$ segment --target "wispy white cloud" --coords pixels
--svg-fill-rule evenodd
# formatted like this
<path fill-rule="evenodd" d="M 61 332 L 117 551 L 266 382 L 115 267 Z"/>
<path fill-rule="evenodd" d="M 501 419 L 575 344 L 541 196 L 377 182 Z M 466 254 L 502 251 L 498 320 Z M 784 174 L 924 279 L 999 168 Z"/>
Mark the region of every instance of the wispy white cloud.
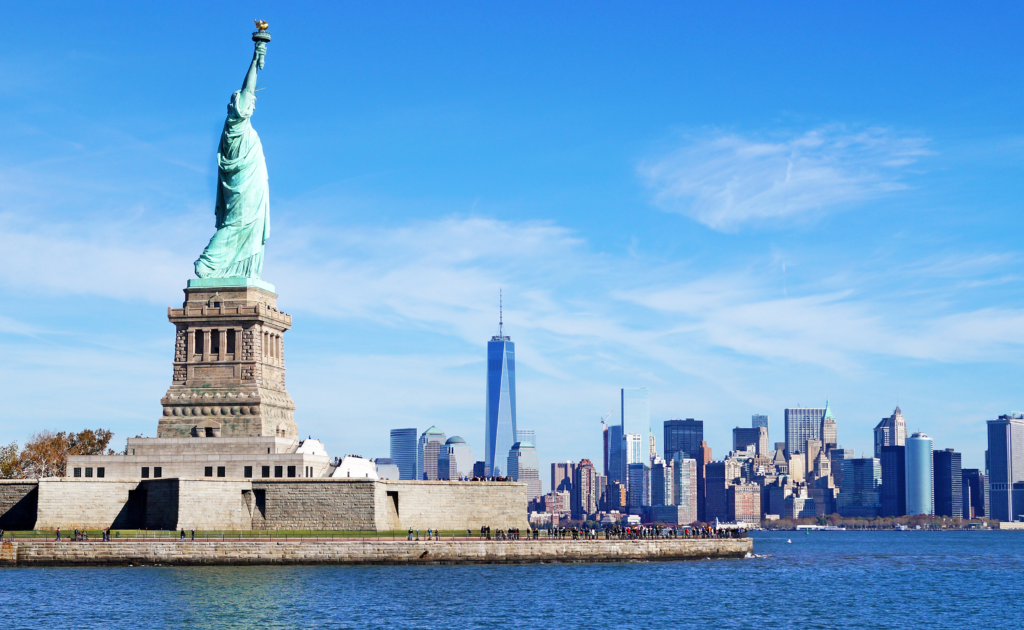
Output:
<path fill-rule="evenodd" d="M 871 128 L 855 131 L 834 125 L 780 138 L 753 139 L 734 133 L 708 132 L 686 138 L 682 146 L 665 155 L 642 162 L 638 168 L 639 175 L 652 192 L 654 203 L 662 209 L 687 215 L 715 230 L 732 231 L 745 224 L 813 215 L 905 189 L 907 185 L 903 180 L 907 168 L 927 153 L 925 139 L 897 135 L 887 129 Z"/>

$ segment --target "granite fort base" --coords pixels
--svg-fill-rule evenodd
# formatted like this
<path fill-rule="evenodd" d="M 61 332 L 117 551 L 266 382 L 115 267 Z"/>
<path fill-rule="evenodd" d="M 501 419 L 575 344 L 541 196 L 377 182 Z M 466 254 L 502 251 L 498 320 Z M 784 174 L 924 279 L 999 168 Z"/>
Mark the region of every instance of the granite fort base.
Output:
<path fill-rule="evenodd" d="M 458 530 L 488 526 L 495 528 L 527 527 L 525 484 L 436 481 L 427 482 L 332 478 L 286 479 L 171 478 L 142 480 L 52 478 L 35 481 L 0 481 L 0 525 L 6 529 L 107 528 L 121 529 L 282 530 L 368 530 L 383 531 L 436 528 Z"/>
<path fill-rule="evenodd" d="M 167 542 L 58 543 L 5 543 L 0 551 L 0 566 L 139 565 L 211 565 L 336 564 L 460 564 L 660 561 L 714 558 L 740 558 L 753 550 L 753 540 L 744 539 L 703 540 L 522 541 L 514 542 L 457 540 L 436 542 L 366 540 L 282 542 L 255 541 Z"/>

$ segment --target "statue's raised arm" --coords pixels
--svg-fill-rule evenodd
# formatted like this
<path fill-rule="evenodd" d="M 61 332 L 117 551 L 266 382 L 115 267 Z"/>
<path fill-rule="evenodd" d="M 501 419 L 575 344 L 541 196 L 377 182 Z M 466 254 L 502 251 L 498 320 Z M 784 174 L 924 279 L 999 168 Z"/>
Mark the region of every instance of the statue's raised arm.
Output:
<path fill-rule="evenodd" d="M 195 265 L 196 275 L 201 278 L 259 279 L 262 271 L 264 244 L 270 233 L 268 175 L 261 142 L 250 121 L 255 109 L 257 71 L 263 68 L 269 34 L 265 32 L 267 23 L 257 22 L 258 32 L 252 35 L 256 43 L 253 57 L 240 90 L 233 93 L 227 108 L 227 114 L 218 151 L 218 181 L 215 213 L 217 230 Z"/>
<path fill-rule="evenodd" d="M 248 105 L 255 97 L 257 78 L 257 71 L 263 69 L 265 64 L 266 44 L 262 42 L 256 42 L 253 58 L 248 70 L 244 79 L 240 93 L 240 101 L 243 109 L 248 109 Z"/>

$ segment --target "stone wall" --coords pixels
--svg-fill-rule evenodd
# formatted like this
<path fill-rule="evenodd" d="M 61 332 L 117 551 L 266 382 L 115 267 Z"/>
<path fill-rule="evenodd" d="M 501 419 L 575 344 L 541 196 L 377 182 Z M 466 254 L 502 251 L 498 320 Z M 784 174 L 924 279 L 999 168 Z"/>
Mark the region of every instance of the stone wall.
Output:
<path fill-rule="evenodd" d="M 252 529 L 252 522 L 253 488 L 249 480 L 236 480 L 201 478 L 199 479 L 178 479 L 177 529 L 193 529 L 248 530 Z"/>
<path fill-rule="evenodd" d="M 247 564 L 252 565 L 281 564 L 468 564 L 657 561 L 730 557 L 742 557 L 753 550 L 753 539 L 746 538 L 725 540 L 541 541 L 506 542 L 467 540 L 431 542 L 422 541 L 332 540 L 293 542 L 269 541 L 151 542 L 116 541 L 111 543 L 29 542 L 4 543 L 0 565 L 39 566 L 156 564 L 171 565 Z"/>
<path fill-rule="evenodd" d="M 394 530 L 439 528 L 453 530 L 492 528 L 528 527 L 525 484 L 434 481 L 398 481 L 339 478 L 247 479 L 182 477 L 140 480 L 85 478 L 60 478 L 0 483 L 0 517 L 11 523 L 23 523 L 17 529 L 75 528 L 241 530 Z"/>
<path fill-rule="evenodd" d="M 291 530 L 376 530 L 375 480 L 353 479 L 312 478 L 308 479 L 266 480 L 253 480 L 252 486 L 257 509 L 253 510 L 252 529 Z"/>
<path fill-rule="evenodd" d="M 38 497 L 38 483 L 34 480 L 0 480 L 0 529 L 11 530 L 30 530 L 35 528 Z"/>
<path fill-rule="evenodd" d="M 395 481 L 385 480 L 376 483 L 379 497 L 377 514 L 381 519 L 379 529 L 388 530 L 383 518 L 388 498 L 387 493 L 394 493 L 391 498 L 397 498 L 398 529 L 420 529 L 435 528 L 457 530 L 478 529 L 482 526 L 504 529 L 512 527 L 528 528 L 526 484 L 505 482 Z"/>
<path fill-rule="evenodd" d="M 129 505 L 130 493 L 138 488 L 140 482 L 99 479 L 82 479 L 49 478 L 39 480 L 37 516 L 35 528 L 52 530 L 58 527 L 65 529 L 82 528 L 131 527 L 131 513 L 135 505 Z"/>

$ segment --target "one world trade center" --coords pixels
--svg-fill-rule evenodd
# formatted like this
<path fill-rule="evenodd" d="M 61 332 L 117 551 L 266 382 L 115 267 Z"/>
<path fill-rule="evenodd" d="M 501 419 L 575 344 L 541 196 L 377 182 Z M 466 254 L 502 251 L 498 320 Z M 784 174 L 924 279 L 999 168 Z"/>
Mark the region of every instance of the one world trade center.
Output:
<path fill-rule="evenodd" d="M 507 460 L 511 449 L 516 441 L 516 406 L 514 344 L 509 337 L 504 335 L 501 311 L 499 311 L 499 333 L 488 342 L 487 384 L 485 414 L 485 476 L 507 476 Z"/>

